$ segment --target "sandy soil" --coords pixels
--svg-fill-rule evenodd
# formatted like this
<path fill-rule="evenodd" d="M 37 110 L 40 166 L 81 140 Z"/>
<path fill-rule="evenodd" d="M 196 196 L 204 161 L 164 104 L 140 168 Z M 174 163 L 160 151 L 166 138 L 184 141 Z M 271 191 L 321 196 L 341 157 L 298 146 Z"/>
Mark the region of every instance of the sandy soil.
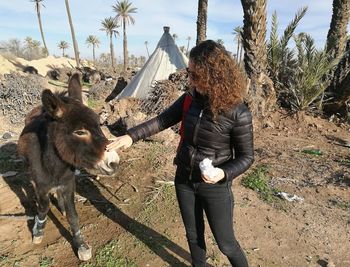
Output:
<path fill-rule="evenodd" d="M 188 249 L 183 227 L 177 205 L 173 186 L 158 181 L 172 181 L 174 170 L 172 162 L 177 144 L 165 146 L 158 143 L 140 142 L 127 151 L 120 151 L 122 161 L 118 173 L 112 177 L 95 177 L 82 175 L 77 178 L 77 192 L 76 203 L 83 233 L 87 241 L 93 248 L 94 258 L 85 265 L 78 260 L 73 250 L 67 222 L 54 205 L 52 206 L 44 240 L 41 245 L 31 245 L 31 234 L 32 220 L 26 220 L 24 216 L 32 216 L 36 213 L 32 189 L 27 179 L 27 174 L 21 163 L 16 161 L 15 149 L 21 125 L 14 127 L 3 122 L 0 126 L 1 151 L 1 172 L 18 171 L 17 175 L 0 179 L 0 215 L 24 215 L 20 217 L 0 217 L 0 266 L 108 266 L 105 260 L 113 243 L 113 259 L 121 258 L 130 262 L 121 266 L 190 266 Z M 329 266 L 350 267 L 350 187 L 350 148 L 343 145 L 350 141 L 349 125 L 336 125 L 323 118 L 304 115 L 290 116 L 280 109 L 269 117 L 265 127 L 255 127 L 255 148 L 256 160 L 252 169 L 264 164 L 269 166 L 268 174 L 272 179 L 273 186 L 284 192 L 303 197 L 303 202 L 289 202 L 280 199 L 269 202 L 262 200 L 256 192 L 241 185 L 244 176 L 237 178 L 233 185 L 235 200 L 234 218 L 236 235 L 247 255 L 250 266 L 272 267 Z M 229 266 L 227 261 L 219 251 L 210 232 L 207 230 L 206 237 L 208 248 L 208 263 L 212 266 Z M 303 153 L 303 149 L 318 149 L 323 153 L 319 156 Z M 5 140 L 1 138 L 5 131 L 11 131 L 15 133 L 11 139 Z"/>
<path fill-rule="evenodd" d="M 37 69 L 39 74 L 46 77 L 47 72 L 55 68 L 61 68 L 66 67 L 70 68 L 76 66 L 75 60 L 68 58 L 64 57 L 60 57 L 48 56 L 48 57 L 36 60 L 28 61 L 22 58 L 10 58 L 8 59 L 1 55 L 0 56 L 0 74 L 7 74 L 13 71 L 22 71 L 24 67 L 28 66 L 32 66 Z M 88 61 L 82 62 L 84 66 L 90 66 Z"/>

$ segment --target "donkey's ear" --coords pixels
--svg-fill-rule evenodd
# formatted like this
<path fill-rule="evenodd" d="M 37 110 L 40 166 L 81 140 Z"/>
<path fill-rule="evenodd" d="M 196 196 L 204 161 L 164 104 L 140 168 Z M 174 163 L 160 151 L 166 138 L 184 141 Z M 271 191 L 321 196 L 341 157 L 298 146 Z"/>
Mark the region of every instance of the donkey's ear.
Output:
<path fill-rule="evenodd" d="M 74 73 L 70 78 L 69 80 L 68 89 L 68 94 L 69 96 L 78 100 L 81 102 L 82 102 L 82 87 L 80 81 L 80 77 L 78 73 Z"/>
<path fill-rule="evenodd" d="M 49 90 L 47 89 L 45 89 L 42 93 L 42 103 L 44 108 L 48 115 L 50 115 L 52 118 L 57 119 L 61 118 L 63 116 L 64 112 L 63 104 L 60 99 Z"/>

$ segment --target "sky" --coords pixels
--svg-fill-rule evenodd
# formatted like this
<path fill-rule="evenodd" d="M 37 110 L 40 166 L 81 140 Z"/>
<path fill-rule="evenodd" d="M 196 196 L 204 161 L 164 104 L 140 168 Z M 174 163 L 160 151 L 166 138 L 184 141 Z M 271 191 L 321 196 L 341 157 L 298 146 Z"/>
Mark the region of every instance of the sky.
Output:
<path fill-rule="evenodd" d="M 145 40 L 148 42 L 148 49 L 152 54 L 163 32 L 163 26 L 170 26 L 170 33 L 179 36 L 176 40 L 177 45 L 187 47 L 187 38 L 191 37 L 189 48 L 194 47 L 196 38 L 197 1 L 189 0 L 129 0 L 137 9 L 137 13 L 131 15 L 135 18 L 135 25 L 127 25 L 128 47 L 129 55 L 146 56 Z M 308 11 L 297 27 L 296 32 L 308 32 L 315 40 L 317 47 L 323 48 L 330 24 L 332 12 L 332 0 L 267 0 L 268 29 L 270 28 L 272 12 L 277 11 L 280 32 L 281 34 L 300 7 L 308 6 Z M 102 20 L 107 17 L 116 15 L 111 6 L 116 4 L 117 0 L 70 0 L 70 7 L 80 52 L 83 58 L 92 59 L 92 48 L 87 47 L 85 41 L 88 35 L 94 35 L 98 37 L 101 43 L 97 50 L 97 54 L 109 52 L 109 40 L 104 32 L 100 30 Z M 41 38 L 34 3 L 29 0 L 0 0 L 0 41 L 5 41 L 15 37 L 23 41 L 28 36 L 41 42 Z M 240 0 L 208 0 L 208 10 L 207 39 L 222 39 L 226 48 L 235 54 L 236 46 L 232 32 L 235 27 L 243 25 L 243 13 Z M 67 41 L 71 47 L 67 52 L 68 56 L 73 56 L 71 36 L 64 0 L 44 0 L 45 7 L 41 10 L 43 27 L 46 40 L 50 53 L 56 55 L 62 55 L 56 44 L 62 40 Z M 118 59 L 122 54 L 122 29 L 119 28 L 120 35 L 114 41 L 114 45 Z"/>

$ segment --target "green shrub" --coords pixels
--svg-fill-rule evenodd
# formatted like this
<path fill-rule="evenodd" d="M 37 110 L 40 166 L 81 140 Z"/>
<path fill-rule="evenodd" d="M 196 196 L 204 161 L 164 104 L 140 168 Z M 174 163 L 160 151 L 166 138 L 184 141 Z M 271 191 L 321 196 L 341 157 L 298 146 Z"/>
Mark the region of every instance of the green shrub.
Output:
<path fill-rule="evenodd" d="M 242 185 L 255 191 L 259 193 L 259 195 L 264 201 L 271 202 L 274 200 L 277 190 L 272 187 L 269 183 L 271 179 L 268 175 L 268 173 L 269 167 L 265 165 L 262 165 L 258 166 L 254 169 L 246 176 L 241 181 Z"/>
<path fill-rule="evenodd" d="M 100 248 L 96 253 L 95 258 L 94 256 L 95 262 L 93 263 L 88 263 L 80 265 L 82 267 L 136 267 L 136 265 L 132 261 L 117 254 L 118 250 L 118 246 L 117 241 L 113 240 L 107 244 L 103 247 Z"/>

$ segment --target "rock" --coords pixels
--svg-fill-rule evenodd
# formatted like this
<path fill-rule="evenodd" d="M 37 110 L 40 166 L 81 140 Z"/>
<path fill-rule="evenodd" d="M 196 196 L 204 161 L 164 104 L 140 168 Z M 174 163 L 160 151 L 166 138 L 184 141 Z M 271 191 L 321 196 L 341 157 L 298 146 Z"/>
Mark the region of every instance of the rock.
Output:
<path fill-rule="evenodd" d="M 278 158 L 281 159 L 289 157 L 288 156 L 288 154 L 286 152 L 282 151 L 283 152 L 279 152 Z"/>
<path fill-rule="evenodd" d="M 267 120 L 264 125 L 264 128 L 273 128 L 271 129 L 275 128 L 275 125 L 272 121 L 268 120 Z"/>
<path fill-rule="evenodd" d="M 38 71 L 35 67 L 31 66 L 26 66 L 23 68 L 23 72 L 25 73 L 34 74 L 38 75 Z"/>
<path fill-rule="evenodd" d="M 2 137 L 2 138 L 6 140 L 12 138 L 12 134 L 9 132 L 5 132 Z"/>
<path fill-rule="evenodd" d="M 327 265 L 327 267 L 336 267 L 336 266 L 332 260 L 328 260 Z"/>

